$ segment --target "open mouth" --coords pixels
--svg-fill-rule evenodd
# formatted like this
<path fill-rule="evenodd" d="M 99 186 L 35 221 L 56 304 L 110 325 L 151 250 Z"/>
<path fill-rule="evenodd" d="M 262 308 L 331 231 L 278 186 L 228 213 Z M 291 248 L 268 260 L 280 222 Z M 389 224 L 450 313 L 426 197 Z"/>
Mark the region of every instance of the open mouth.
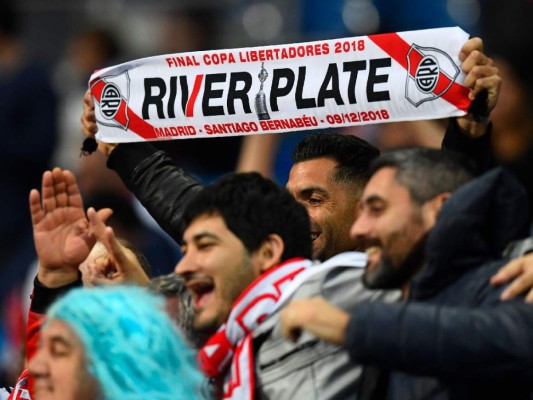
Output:
<path fill-rule="evenodd" d="M 212 297 L 214 290 L 214 285 L 212 281 L 200 279 L 188 281 L 186 285 L 192 296 L 194 304 L 194 309 L 197 310 L 205 306 L 206 302 Z"/>
<path fill-rule="evenodd" d="M 366 248 L 365 251 L 368 257 L 368 262 L 367 266 L 368 270 L 372 270 L 373 269 L 378 265 L 381 258 L 382 249 L 380 246 L 374 245 Z"/>

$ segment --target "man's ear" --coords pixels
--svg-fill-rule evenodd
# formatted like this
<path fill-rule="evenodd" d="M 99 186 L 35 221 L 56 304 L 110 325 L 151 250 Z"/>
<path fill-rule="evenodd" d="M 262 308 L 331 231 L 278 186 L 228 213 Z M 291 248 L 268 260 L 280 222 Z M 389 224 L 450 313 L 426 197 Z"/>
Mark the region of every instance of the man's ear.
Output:
<path fill-rule="evenodd" d="M 424 221 L 430 230 L 434 225 L 443 205 L 444 205 L 445 201 L 450 198 L 451 194 L 450 192 L 444 192 L 427 201 L 423 206 L 424 212 Z"/>
<path fill-rule="evenodd" d="M 254 257 L 256 262 L 257 270 L 258 274 L 263 274 L 271 268 L 277 265 L 281 262 L 283 251 L 284 253 L 284 244 L 283 240 L 279 235 L 275 234 L 270 234 L 263 242 L 259 248 L 254 253 Z"/>

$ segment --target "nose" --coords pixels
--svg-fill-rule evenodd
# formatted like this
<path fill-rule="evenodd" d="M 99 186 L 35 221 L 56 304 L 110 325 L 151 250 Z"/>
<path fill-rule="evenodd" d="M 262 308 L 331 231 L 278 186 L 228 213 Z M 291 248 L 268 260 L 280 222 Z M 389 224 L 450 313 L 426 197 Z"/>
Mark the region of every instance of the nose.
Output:
<path fill-rule="evenodd" d="M 33 377 L 37 377 L 46 375 L 48 370 L 46 360 L 45 352 L 43 348 L 39 348 L 35 354 L 29 362 L 28 368 L 29 374 L 33 376 Z"/>
<path fill-rule="evenodd" d="M 177 275 L 179 275 L 183 277 L 192 273 L 196 271 L 197 270 L 193 255 L 192 256 L 192 251 L 188 251 L 188 252 L 184 254 L 180 261 L 177 264 L 174 271 Z"/>
<path fill-rule="evenodd" d="M 371 221 L 367 216 L 365 212 L 361 212 L 358 216 L 355 221 L 351 227 L 350 232 L 350 237 L 353 239 L 360 239 L 368 236 L 371 230 Z"/>

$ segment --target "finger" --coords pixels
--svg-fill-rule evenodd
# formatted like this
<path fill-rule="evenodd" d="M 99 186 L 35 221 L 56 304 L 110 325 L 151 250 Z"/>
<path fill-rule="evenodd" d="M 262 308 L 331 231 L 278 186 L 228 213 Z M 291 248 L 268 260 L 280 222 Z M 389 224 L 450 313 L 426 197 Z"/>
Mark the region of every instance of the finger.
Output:
<path fill-rule="evenodd" d="M 87 137 L 92 138 L 94 139 L 97 132 L 98 132 L 98 128 L 95 122 L 92 122 L 84 120 L 82 116 L 81 125 L 81 132 Z"/>
<path fill-rule="evenodd" d="M 487 101 L 487 105 L 491 111 L 495 107 L 497 99 L 499 95 L 501 84 L 501 78 L 494 76 L 490 77 L 477 79 L 474 87 L 469 94 L 469 98 L 474 99 L 482 90 L 487 90 L 488 94 Z"/>
<path fill-rule="evenodd" d="M 533 289 L 531 289 L 525 299 L 526 302 L 529 303 L 533 303 Z"/>
<path fill-rule="evenodd" d="M 294 312 L 293 307 L 290 303 L 282 312 L 281 317 L 281 334 L 289 340 L 294 342 L 298 340 L 298 339 L 301 334 L 301 329 L 298 328 L 295 323 Z"/>
<path fill-rule="evenodd" d="M 86 108 L 89 109 L 94 109 L 94 102 L 90 88 L 89 90 L 88 88 L 84 95 L 83 99 L 84 109 Z"/>
<path fill-rule="evenodd" d="M 493 66 L 487 65 L 476 65 L 470 70 L 465 78 L 464 85 L 469 88 L 473 88 L 475 85 L 477 80 L 481 78 L 492 77 L 492 76 L 499 77 L 499 69 Z"/>
<path fill-rule="evenodd" d="M 520 295 L 529 289 L 533 288 L 533 274 L 526 272 L 516 279 L 504 290 L 500 296 L 501 300 L 506 300 L 514 298 Z"/>
<path fill-rule="evenodd" d="M 100 241 L 105 245 L 104 238 L 104 234 L 106 226 L 98 214 L 92 206 L 87 210 L 87 214 L 89 221 L 89 231 Z"/>
<path fill-rule="evenodd" d="M 67 184 L 65 180 L 64 173 L 60 168 L 57 167 L 52 170 L 54 189 L 54 194 L 56 201 L 57 207 L 65 207 L 68 205 Z"/>
<path fill-rule="evenodd" d="M 84 120 L 87 124 L 89 126 L 96 126 L 96 113 L 94 109 L 94 107 L 91 108 L 86 110 L 82 116 Z"/>
<path fill-rule="evenodd" d="M 80 119 L 81 123 L 81 130 L 84 134 L 86 136 L 92 138 L 94 138 L 96 133 L 98 132 L 98 128 L 96 123 L 96 119 L 94 111 L 88 111 L 82 115 Z"/>
<path fill-rule="evenodd" d="M 477 79 L 475 88 L 471 91 L 476 97 L 482 90 L 487 90 L 488 94 L 487 101 L 487 105 L 490 112 L 496 106 L 497 100 L 499 96 L 501 84 L 501 79 L 498 77 L 486 77 L 488 78 Z"/>
<path fill-rule="evenodd" d="M 29 200 L 30 212 L 33 226 L 37 225 L 41 221 L 42 221 L 45 215 L 43 210 L 41 206 L 41 202 L 39 190 L 33 189 L 30 191 Z"/>
<path fill-rule="evenodd" d="M 504 284 L 520 274 L 523 270 L 522 258 L 518 258 L 505 265 L 504 267 L 500 268 L 496 274 L 492 276 L 490 281 L 492 285 L 496 285 L 496 286 Z"/>
<path fill-rule="evenodd" d="M 103 242 L 109 254 L 114 260 L 117 271 L 122 272 L 122 265 L 128 262 L 127 256 L 122 245 L 118 241 L 112 228 L 110 227 L 106 227 L 104 233 L 104 238 Z"/>
<path fill-rule="evenodd" d="M 492 60 L 480 51 L 475 50 L 462 62 L 461 67 L 462 71 L 468 74 L 475 66 L 483 66 L 492 64 Z"/>
<path fill-rule="evenodd" d="M 476 37 L 469 39 L 462 47 L 459 54 L 459 60 L 464 61 L 473 51 L 477 51 L 482 52 L 483 50 L 483 42 L 479 37 Z"/>
<path fill-rule="evenodd" d="M 54 189 L 53 176 L 51 171 L 46 171 L 43 173 L 42 184 L 42 197 L 43 207 L 45 214 L 52 211 L 56 208 L 56 200 L 54 194 Z"/>
<path fill-rule="evenodd" d="M 63 174 L 66 186 L 66 190 L 68 198 L 68 205 L 72 207 L 83 209 L 83 201 L 80 190 L 75 177 L 71 171 L 65 170 Z"/>
<path fill-rule="evenodd" d="M 88 213 L 90 226 L 90 230 L 95 236 L 103 244 L 107 251 L 109 256 L 112 260 L 117 271 L 122 272 L 122 266 L 124 262 L 127 262 L 127 257 L 122 246 L 120 244 L 116 238 L 113 230 L 111 227 L 107 227 L 98 217 L 98 216 L 93 208 L 89 208 Z"/>

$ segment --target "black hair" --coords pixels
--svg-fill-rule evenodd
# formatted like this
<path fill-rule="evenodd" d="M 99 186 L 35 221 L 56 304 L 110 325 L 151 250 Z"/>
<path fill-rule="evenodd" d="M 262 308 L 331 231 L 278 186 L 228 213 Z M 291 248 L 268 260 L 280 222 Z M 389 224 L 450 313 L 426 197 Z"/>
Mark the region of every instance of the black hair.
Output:
<path fill-rule="evenodd" d="M 354 183 L 360 190 L 364 187 L 370 176 L 368 171 L 371 161 L 379 156 L 380 152 L 377 148 L 360 138 L 350 135 L 344 135 L 331 130 L 326 130 L 307 135 L 294 149 L 291 157 L 294 164 L 319 158 L 330 158 L 338 163 L 332 178 L 337 182 Z"/>
<path fill-rule="evenodd" d="M 187 227 L 193 220 L 202 215 L 220 215 L 224 221 L 229 230 L 239 238 L 250 253 L 258 249 L 270 234 L 278 234 L 284 242 L 284 250 L 281 261 L 296 257 L 311 258 L 312 247 L 309 218 L 305 208 L 294 199 L 286 190 L 270 180 L 257 173 L 235 173 L 224 176 L 211 185 L 204 187 L 189 204 L 184 213 L 184 222 Z"/>
<path fill-rule="evenodd" d="M 450 151 L 425 148 L 398 149 L 384 154 L 372 162 L 369 172 L 373 174 L 382 168 L 391 167 L 397 170 L 395 177 L 396 181 L 407 188 L 413 200 L 420 205 L 442 193 L 455 191 L 460 186 L 474 178 L 475 172 L 473 164 L 465 157 L 457 153 Z"/>

